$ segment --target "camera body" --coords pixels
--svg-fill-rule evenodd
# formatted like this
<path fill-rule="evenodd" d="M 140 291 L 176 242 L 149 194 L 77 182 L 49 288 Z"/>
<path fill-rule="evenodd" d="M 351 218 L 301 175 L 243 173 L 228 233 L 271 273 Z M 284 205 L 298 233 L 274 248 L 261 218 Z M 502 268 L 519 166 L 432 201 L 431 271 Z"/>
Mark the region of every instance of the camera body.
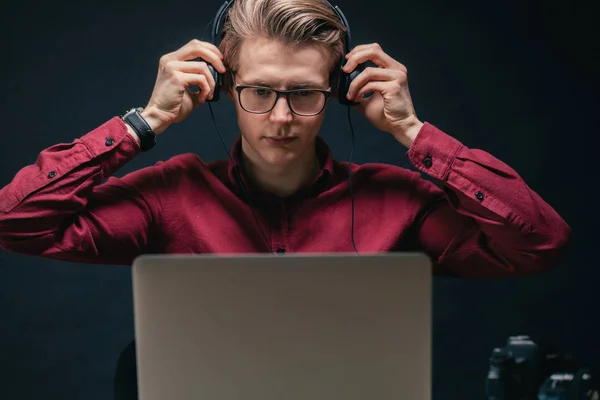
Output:
<path fill-rule="evenodd" d="M 569 355 L 564 355 L 549 346 L 534 342 L 528 335 L 510 336 L 504 348 L 494 348 L 489 360 L 489 369 L 486 381 L 486 400 L 600 400 L 600 396 L 597 383 L 593 374 L 588 368 L 579 368 Z"/>

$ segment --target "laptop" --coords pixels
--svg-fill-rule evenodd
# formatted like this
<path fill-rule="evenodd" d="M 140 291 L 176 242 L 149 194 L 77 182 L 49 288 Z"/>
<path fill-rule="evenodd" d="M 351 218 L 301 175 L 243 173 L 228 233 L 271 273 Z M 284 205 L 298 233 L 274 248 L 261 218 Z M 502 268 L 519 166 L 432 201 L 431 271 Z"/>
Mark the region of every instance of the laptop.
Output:
<path fill-rule="evenodd" d="M 135 259 L 132 267 L 139 400 L 384 400 L 430 400 L 431 390 L 431 298 L 432 272 L 430 259 L 422 253 L 393 253 L 362 255 L 334 253 L 330 254 L 246 255 L 144 255 Z"/>

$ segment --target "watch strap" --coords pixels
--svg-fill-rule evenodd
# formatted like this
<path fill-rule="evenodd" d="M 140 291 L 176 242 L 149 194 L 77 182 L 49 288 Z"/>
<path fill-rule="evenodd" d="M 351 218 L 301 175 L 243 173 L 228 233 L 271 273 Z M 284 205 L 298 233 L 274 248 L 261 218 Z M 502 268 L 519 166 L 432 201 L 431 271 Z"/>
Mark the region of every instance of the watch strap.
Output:
<path fill-rule="evenodd" d="M 140 145 L 143 152 L 150 150 L 156 143 L 156 135 L 147 122 L 141 115 L 142 107 L 138 107 L 131 109 L 121 116 L 123 121 L 130 125 L 140 140 Z"/>

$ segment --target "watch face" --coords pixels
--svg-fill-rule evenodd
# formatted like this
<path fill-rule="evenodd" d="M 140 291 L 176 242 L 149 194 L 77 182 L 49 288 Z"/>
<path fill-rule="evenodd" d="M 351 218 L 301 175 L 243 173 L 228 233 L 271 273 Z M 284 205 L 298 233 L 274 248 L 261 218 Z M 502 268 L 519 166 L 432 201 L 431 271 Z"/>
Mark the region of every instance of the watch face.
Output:
<path fill-rule="evenodd" d="M 132 114 L 135 113 L 136 109 L 137 108 L 133 108 L 128 110 L 122 115 L 122 118 L 128 117 L 127 116 Z"/>

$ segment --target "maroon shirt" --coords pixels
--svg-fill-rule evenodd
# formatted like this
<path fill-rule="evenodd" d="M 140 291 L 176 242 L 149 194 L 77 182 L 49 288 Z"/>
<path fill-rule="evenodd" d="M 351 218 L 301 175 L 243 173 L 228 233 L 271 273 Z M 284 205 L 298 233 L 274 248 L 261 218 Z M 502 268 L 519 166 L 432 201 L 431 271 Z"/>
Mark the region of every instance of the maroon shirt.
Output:
<path fill-rule="evenodd" d="M 127 132 L 123 122 L 117 116 L 72 143 L 56 145 L 42 151 L 34 164 L 24 167 L 0 193 L 0 247 L 15 252 L 74 262 L 130 265 L 136 256 L 146 253 L 252 253 L 269 251 L 253 216 L 253 208 L 272 249 L 279 253 L 312 252 L 354 252 L 351 239 L 351 199 L 347 163 L 335 161 L 324 141 L 318 137 L 316 149 L 322 170 L 311 186 L 284 200 L 254 189 L 249 201 L 235 178 L 234 169 L 240 167 L 240 138 L 232 149 L 233 163 L 227 160 L 204 163 L 196 154 L 183 154 L 118 178 L 110 176 L 140 152 L 139 146 Z M 549 268 L 557 263 L 570 236 L 571 229 L 556 212 L 530 188 L 514 170 L 484 151 L 469 148 L 427 122 L 406 155 L 414 167 L 439 181 L 440 187 L 422 178 L 420 173 L 396 166 L 374 163 L 351 166 L 355 204 L 355 243 L 360 254 L 400 251 L 423 251 L 432 258 L 435 274 L 480 278 L 524 275 Z"/>

